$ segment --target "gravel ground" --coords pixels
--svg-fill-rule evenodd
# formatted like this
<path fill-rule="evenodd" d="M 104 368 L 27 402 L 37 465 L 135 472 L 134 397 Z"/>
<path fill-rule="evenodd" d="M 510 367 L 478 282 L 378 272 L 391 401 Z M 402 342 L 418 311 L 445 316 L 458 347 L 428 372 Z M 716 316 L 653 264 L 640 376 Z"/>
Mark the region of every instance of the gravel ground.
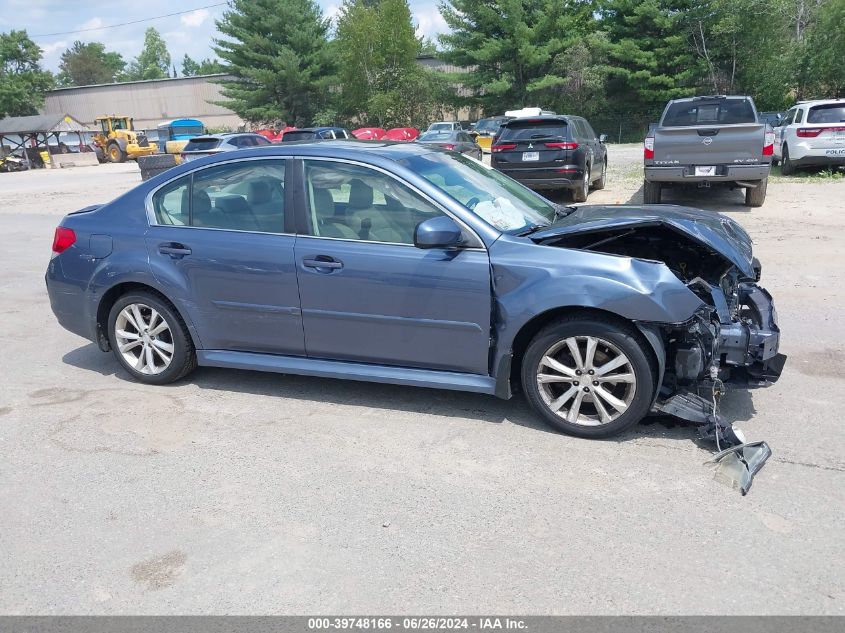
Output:
<path fill-rule="evenodd" d="M 499 613 L 552 614 L 842 614 L 845 603 L 842 557 L 845 546 L 845 446 L 842 420 L 845 306 L 843 207 L 845 184 L 841 179 L 778 179 L 770 185 L 764 208 L 748 210 L 739 191 L 671 194 L 667 200 L 729 213 L 751 231 L 763 266 L 763 281 L 776 299 L 789 360 L 782 380 L 771 389 L 728 393 L 723 410 L 752 439 L 766 439 L 775 451 L 747 498 L 715 481 L 691 427 L 650 422 L 612 441 L 583 441 L 551 432 L 534 418 L 521 398 L 508 402 L 471 394 L 204 368 L 173 387 L 149 387 L 130 381 L 111 357 L 59 327 L 49 309 L 43 281 L 54 226 L 67 211 L 112 198 L 141 180 L 134 164 L 14 174 L 0 174 L 0 230 L 6 237 L 0 270 L 0 370 L 4 379 L 0 399 L 0 612 L 7 614 Z M 608 188 L 590 195 L 590 202 L 640 202 L 640 147 L 612 146 Z"/>

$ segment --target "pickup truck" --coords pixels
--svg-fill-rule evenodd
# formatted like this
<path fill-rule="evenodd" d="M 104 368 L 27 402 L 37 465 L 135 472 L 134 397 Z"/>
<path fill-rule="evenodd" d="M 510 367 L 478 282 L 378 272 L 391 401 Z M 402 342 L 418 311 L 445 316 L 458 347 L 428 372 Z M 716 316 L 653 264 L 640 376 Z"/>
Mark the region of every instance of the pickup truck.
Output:
<path fill-rule="evenodd" d="M 663 187 L 695 184 L 701 188 L 722 185 L 745 188 L 745 205 L 752 207 L 760 207 L 765 199 L 774 148 L 775 134 L 768 124 L 759 120 L 753 100 L 746 96 L 700 96 L 669 101 L 657 126 L 646 135 L 644 146 L 644 203 L 659 204 Z"/>

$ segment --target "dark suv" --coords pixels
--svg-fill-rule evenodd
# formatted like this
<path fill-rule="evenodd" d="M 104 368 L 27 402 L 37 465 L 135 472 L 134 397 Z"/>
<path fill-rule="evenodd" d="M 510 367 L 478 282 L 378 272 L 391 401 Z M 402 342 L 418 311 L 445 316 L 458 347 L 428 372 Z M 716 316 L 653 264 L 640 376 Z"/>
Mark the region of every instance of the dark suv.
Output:
<path fill-rule="evenodd" d="M 606 181 L 607 153 L 604 143 L 605 135 L 597 136 L 588 122 L 581 117 L 566 115 L 549 115 L 538 117 L 513 119 L 503 125 L 491 148 L 491 163 L 493 167 L 535 190 L 570 189 L 575 202 L 585 202 L 590 189 L 603 189 Z"/>

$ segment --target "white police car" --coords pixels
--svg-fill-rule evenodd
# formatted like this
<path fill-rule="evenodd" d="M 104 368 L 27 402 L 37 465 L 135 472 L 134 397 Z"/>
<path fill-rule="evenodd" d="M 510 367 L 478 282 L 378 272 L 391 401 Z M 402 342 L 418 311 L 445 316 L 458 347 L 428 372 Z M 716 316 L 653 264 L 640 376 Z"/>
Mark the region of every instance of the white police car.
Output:
<path fill-rule="evenodd" d="M 774 163 L 781 162 L 781 170 L 784 175 L 790 175 L 798 168 L 812 166 L 845 166 L 845 99 L 832 99 L 800 102 L 788 111 L 775 129 L 776 139 L 774 150 Z"/>

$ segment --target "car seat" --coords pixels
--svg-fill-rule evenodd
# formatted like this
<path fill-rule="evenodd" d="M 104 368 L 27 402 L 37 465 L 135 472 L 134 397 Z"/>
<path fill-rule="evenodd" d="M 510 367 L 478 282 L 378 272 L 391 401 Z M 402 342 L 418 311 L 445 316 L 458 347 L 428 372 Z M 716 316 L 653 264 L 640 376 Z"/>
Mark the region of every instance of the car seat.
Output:
<path fill-rule="evenodd" d="M 278 233 L 284 231 L 284 204 L 283 200 L 284 190 L 280 182 L 263 179 L 249 182 L 246 199 L 253 214 L 261 229 L 265 231 Z M 274 183 L 282 192 L 281 197 L 274 200 L 273 189 Z"/>
<path fill-rule="evenodd" d="M 373 206 L 374 195 L 371 187 L 359 179 L 352 179 L 350 183 L 349 201 L 347 207 L 347 214 L 352 228 L 362 240 L 397 242 L 403 241 L 401 235 L 385 216 L 384 210 L 378 209 Z"/>
<path fill-rule="evenodd" d="M 337 214 L 337 209 L 330 191 L 327 189 L 314 187 L 313 192 L 313 200 L 314 214 L 316 219 L 317 225 L 315 233 L 321 236 L 351 239 L 359 239 L 354 230 L 347 225 L 344 217 Z"/>

